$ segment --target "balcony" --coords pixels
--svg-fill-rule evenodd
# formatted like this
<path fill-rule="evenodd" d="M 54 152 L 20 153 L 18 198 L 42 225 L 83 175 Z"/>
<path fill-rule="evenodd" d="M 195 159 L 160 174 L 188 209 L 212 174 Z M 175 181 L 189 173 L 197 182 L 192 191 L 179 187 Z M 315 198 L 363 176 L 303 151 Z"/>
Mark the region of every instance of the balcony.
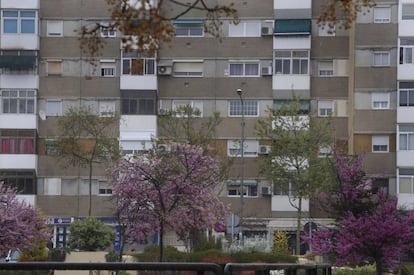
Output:
<path fill-rule="evenodd" d="M 273 76 L 272 81 L 272 89 L 275 90 L 287 90 L 291 91 L 300 90 L 309 90 L 310 88 L 310 75 L 304 75 L 300 74 L 296 75 L 288 74 L 277 74 Z"/>
<path fill-rule="evenodd" d="M 0 3 L 0 8 L 3 9 L 39 9 L 40 7 L 39 0 L 17 0 L 19 1 L 13 0 L 2 0 Z"/>
<path fill-rule="evenodd" d="M 120 80 L 120 89 L 123 90 L 134 90 L 138 89 L 143 90 L 157 90 L 157 77 L 154 75 L 121 75 Z"/>
<path fill-rule="evenodd" d="M 38 159 L 37 155 L 33 154 L 0 154 L 0 167 L 3 169 L 10 169 L 17 170 L 22 169 L 35 170 L 37 174 L 37 171 Z"/>
<path fill-rule="evenodd" d="M 414 123 L 414 106 L 410 107 L 404 107 L 400 106 L 398 107 L 397 108 L 397 123 L 410 123 L 410 124 Z"/>
<path fill-rule="evenodd" d="M 0 129 L 37 129 L 37 115 L 35 114 L 0 114 Z"/>
<path fill-rule="evenodd" d="M 291 203 L 289 201 L 289 197 L 286 195 L 275 195 L 273 196 L 272 197 L 271 208 L 272 212 L 291 211 L 296 212 L 297 210 L 296 208 L 292 207 Z M 302 211 L 307 212 L 309 211 L 309 200 L 302 200 Z M 293 204 L 295 203 L 293 200 Z"/>

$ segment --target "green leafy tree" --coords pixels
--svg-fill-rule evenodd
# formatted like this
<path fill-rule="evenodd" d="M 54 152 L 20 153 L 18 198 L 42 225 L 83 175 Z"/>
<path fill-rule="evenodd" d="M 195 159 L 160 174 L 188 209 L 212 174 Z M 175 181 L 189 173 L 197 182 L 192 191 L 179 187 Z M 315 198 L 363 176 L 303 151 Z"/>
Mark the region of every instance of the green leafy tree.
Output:
<path fill-rule="evenodd" d="M 273 239 L 272 252 L 279 255 L 281 254 L 284 255 L 289 255 L 290 253 L 289 245 L 288 242 L 288 238 L 285 232 L 280 230 L 277 230 L 273 235 Z"/>
<path fill-rule="evenodd" d="M 302 227 L 301 223 L 303 214 L 303 201 L 314 197 L 325 185 L 330 184 L 330 175 L 333 175 L 332 166 L 328 158 L 323 158 L 319 157 L 319 152 L 320 148 L 327 148 L 333 145 L 332 132 L 330 126 L 330 120 L 312 118 L 311 114 L 304 114 L 300 107 L 301 102 L 297 98 L 287 103 L 282 105 L 280 109 L 269 109 L 267 118 L 260 119 L 256 126 L 257 133 L 262 139 L 271 141 L 271 150 L 270 154 L 264 157 L 264 161 L 262 166 L 263 170 L 274 181 L 274 190 L 278 190 L 289 197 L 289 201 L 291 205 L 297 211 L 296 244 L 296 253 L 300 254 L 300 236 Z"/>
<path fill-rule="evenodd" d="M 117 139 L 118 133 L 114 132 L 118 127 L 113 126 L 119 122 L 119 117 L 115 116 L 104 117 L 100 116 L 90 108 L 84 107 L 79 108 L 70 108 L 63 116 L 59 117 L 58 123 L 60 136 L 58 138 L 59 155 L 58 156 L 64 165 L 79 166 L 88 169 L 89 189 L 89 202 L 88 215 L 92 216 L 92 176 L 95 165 L 108 165 L 113 161 L 119 159 L 119 145 Z"/>
<path fill-rule="evenodd" d="M 70 232 L 71 232 L 69 240 L 68 245 L 72 250 L 77 249 L 85 251 L 91 251 L 102 250 L 109 246 L 113 243 L 115 236 L 115 231 L 110 227 L 106 225 L 102 222 L 93 217 L 88 217 L 84 220 L 74 221 L 70 226 Z"/>

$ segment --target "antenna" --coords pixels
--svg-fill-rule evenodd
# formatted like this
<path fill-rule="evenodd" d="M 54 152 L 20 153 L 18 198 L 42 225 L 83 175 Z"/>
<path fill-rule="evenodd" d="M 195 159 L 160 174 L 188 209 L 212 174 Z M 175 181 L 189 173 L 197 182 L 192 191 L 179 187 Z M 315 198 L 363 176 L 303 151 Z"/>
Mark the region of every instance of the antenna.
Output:
<path fill-rule="evenodd" d="M 39 114 L 40 119 L 44 121 L 45 119 L 46 121 L 46 114 L 42 109 L 41 111 L 40 109 Z"/>

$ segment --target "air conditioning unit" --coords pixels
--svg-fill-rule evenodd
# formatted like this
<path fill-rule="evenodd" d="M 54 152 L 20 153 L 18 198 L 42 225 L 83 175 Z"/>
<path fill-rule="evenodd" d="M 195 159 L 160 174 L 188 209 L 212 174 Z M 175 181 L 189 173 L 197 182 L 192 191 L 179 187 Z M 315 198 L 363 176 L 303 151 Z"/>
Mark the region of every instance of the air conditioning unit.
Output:
<path fill-rule="evenodd" d="M 171 75 L 172 73 L 172 66 L 160 65 L 159 67 L 158 65 L 157 71 L 158 75 Z"/>
<path fill-rule="evenodd" d="M 271 146 L 267 145 L 261 145 L 260 144 L 258 153 L 261 154 L 269 154 L 271 150 Z"/>
<path fill-rule="evenodd" d="M 262 26 L 261 29 L 261 35 L 264 36 L 268 36 L 273 35 L 273 28 L 270 26 Z"/>
<path fill-rule="evenodd" d="M 163 116 L 167 114 L 168 110 L 169 109 L 161 108 L 158 110 L 158 115 L 161 116 Z"/>
<path fill-rule="evenodd" d="M 271 76 L 272 74 L 272 66 L 264 66 L 266 67 L 262 67 L 261 70 L 261 75 L 264 76 Z"/>
<path fill-rule="evenodd" d="M 261 193 L 264 197 L 265 196 L 271 195 L 271 191 L 269 186 L 268 188 L 267 186 L 265 187 L 261 187 Z"/>
<path fill-rule="evenodd" d="M 157 147 L 160 151 L 169 152 L 171 149 L 170 145 L 166 144 L 158 144 L 158 147 Z"/>

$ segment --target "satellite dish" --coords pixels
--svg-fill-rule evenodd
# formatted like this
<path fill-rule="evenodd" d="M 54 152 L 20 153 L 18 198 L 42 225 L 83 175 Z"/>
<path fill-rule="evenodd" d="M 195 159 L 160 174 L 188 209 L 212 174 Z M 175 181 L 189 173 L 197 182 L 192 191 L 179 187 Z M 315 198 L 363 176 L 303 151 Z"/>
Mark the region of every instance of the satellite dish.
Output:
<path fill-rule="evenodd" d="M 42 110 L 39 111 L 39 116 L 41 120 L 46 120 L 46 113 Z"/>

